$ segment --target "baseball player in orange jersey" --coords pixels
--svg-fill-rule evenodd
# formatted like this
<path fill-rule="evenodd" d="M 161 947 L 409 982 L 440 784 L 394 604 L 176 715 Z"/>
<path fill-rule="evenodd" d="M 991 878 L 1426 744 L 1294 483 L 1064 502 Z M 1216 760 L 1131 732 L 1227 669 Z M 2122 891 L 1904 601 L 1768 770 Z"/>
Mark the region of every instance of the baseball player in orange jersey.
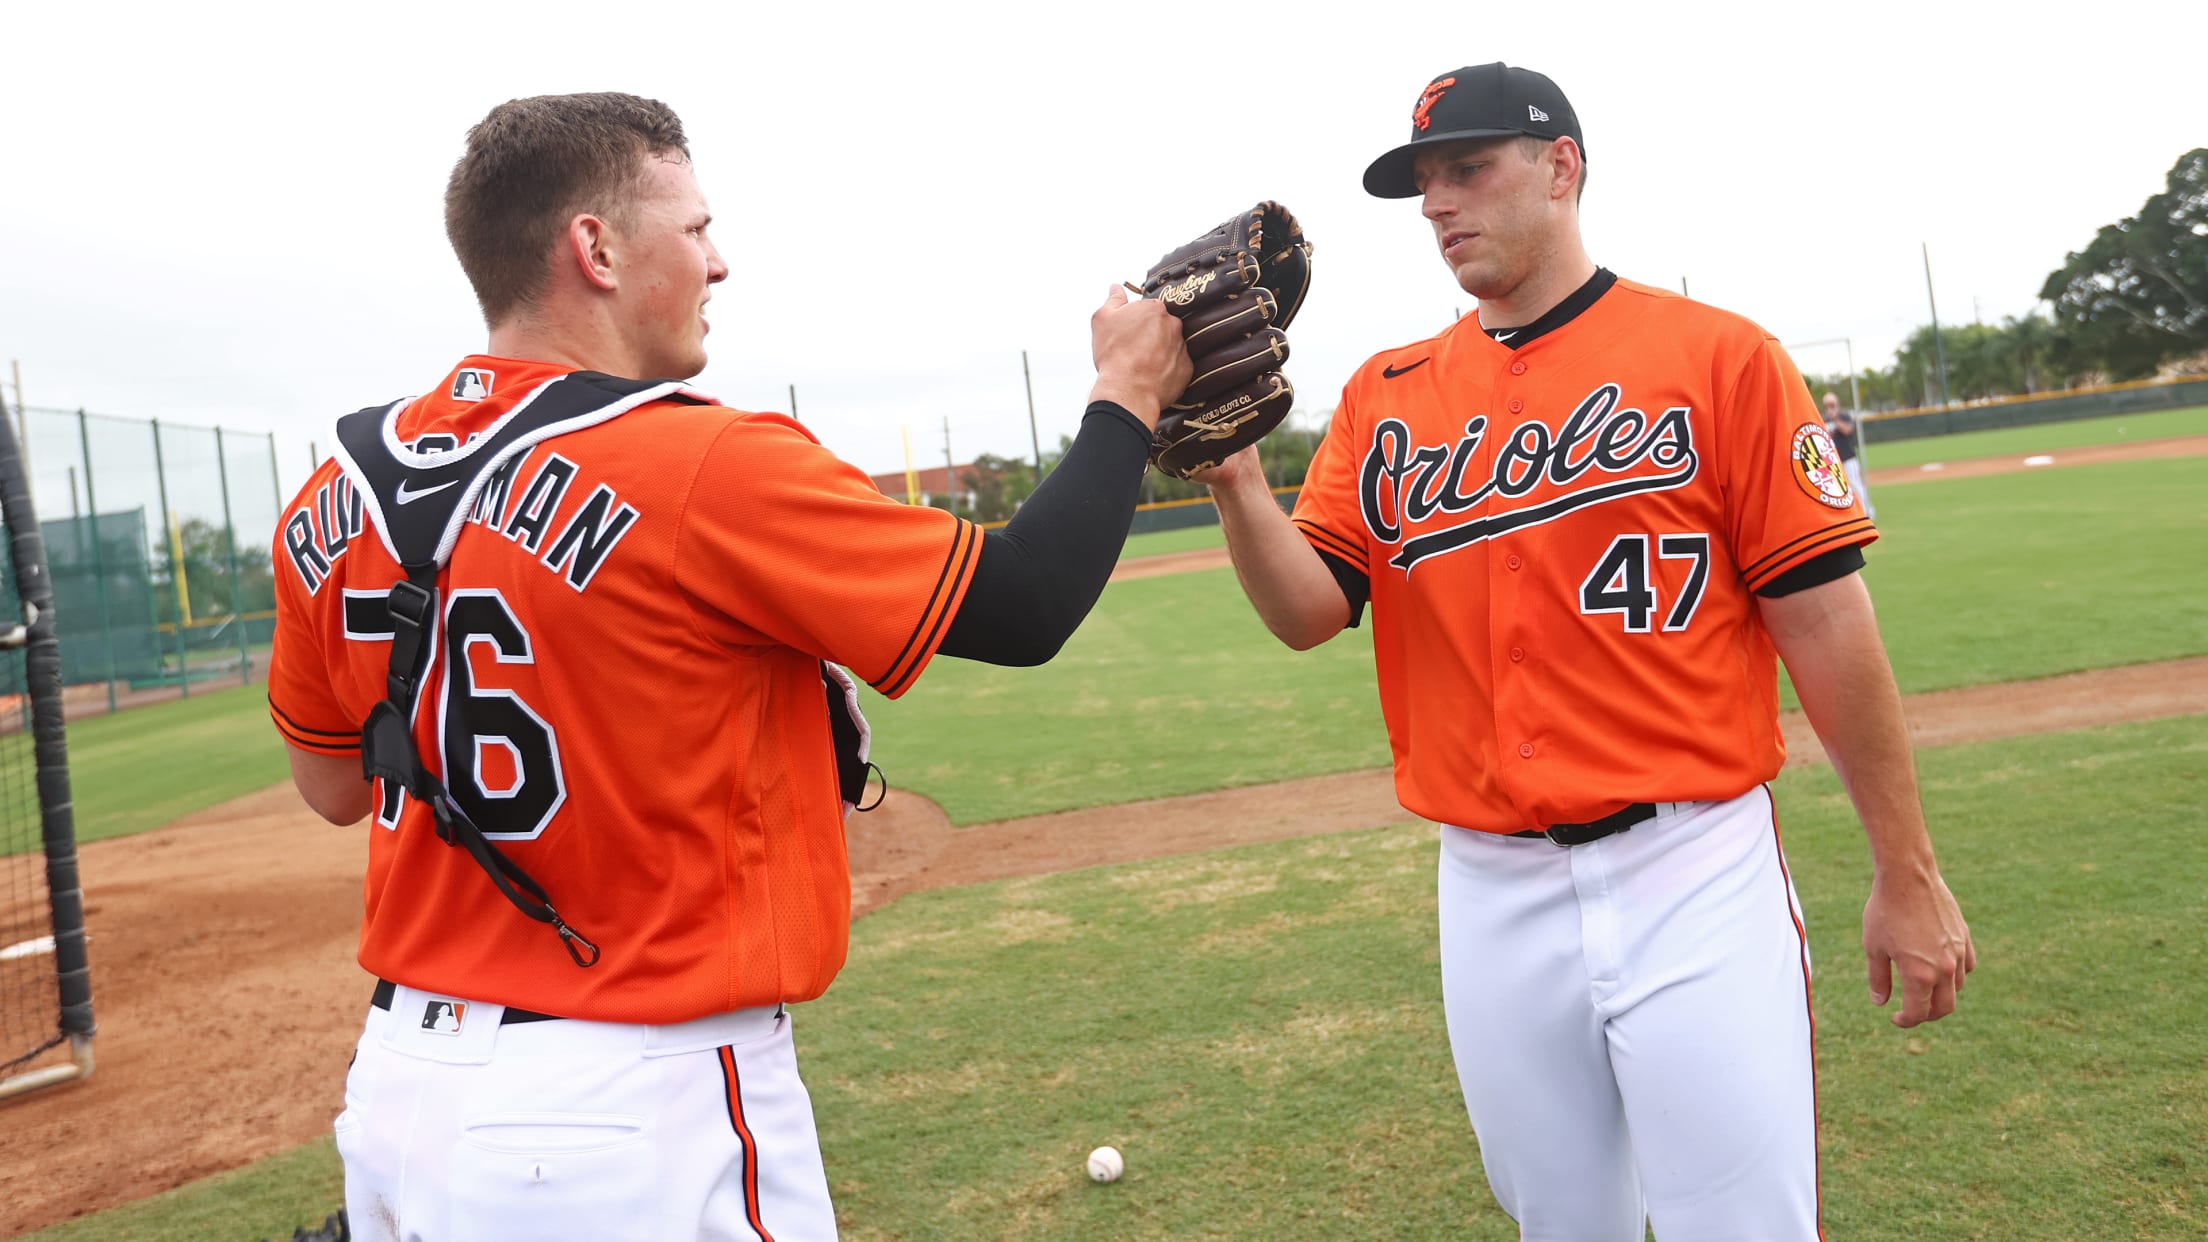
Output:
<path fill-rule="evenodd" d="M 371 819 L 360 963 L 379 978 L 335 1127 L 355 1237 L 411 1240 L 828 1239 L 837 1227 L 784 1004 L 819 996 L 845 960 L 850 892 L 842 821 L 864 786 L 869 738 L 846 667 L 891 697 L 905 692 L 937 653 L 1016 665 L 1048 660 L 1099 596 L 1128 528 L 1157 412 L 1190 374 L 1179 325 L 1159 305 L 1112 294 L 1091 322 L 1098 377 L 1079 433 L 1059 468 L 1003 532 L 888 500 L 790 418 L 726 409 L 680 383 L 704 367 L 705 301 L 725 275 L 677 118 L 657 102 L 607 93 L 512 101 L 475 126 L 447 190 L 447 230 L 484 308 L 491 340 L 422 395 L 341 418 L 338 458 L 317 471 L 283 514 L 275 551 L 280 583 L 269 701 L 302 795 L 332 823 Z"/>
<path fill-rule="evenodd" d="M 1528 1240 L 1637 1242 L 1648 1223 L 1662 1240 L 1788 1242 L 1820 1237 L 1808 951 L 1766 784 L 1781 768 L 1775 654 L 1787 669 L 1869 832 L 1875 872 L 1862 930 L 1873 1001 L 1883 1004 L 1899 971 L 1903 1027 L 1947 1015 L 1974 959 L 1966 926 L 1933 861 L 1897 695 L 1860 576 L 1861 546 L 1874 539 L 1798 374 L 1773 338 L 1743 318 L 1613 276 L 1588 259 L 1577 226 L 1585 151 L 1572 105 L 1543 75 L 1494 63 L 1442 74 L 1418 96 L 1410 141 L 1377 159 L 1364 182 L 1377 197 L 1420 198 L 1440 253 L 1478 308 L 1438 336 L 1376 355 L 1349 382 L 1290 519 L 1273 504 L 1253 453 L 1209 473 L 1239 577 L 1269 629 L 1298 650 L 1328 640 L 1372 607 L 1378 676 L 1401 802 L 1440 824 L 1439 902 L 1444 1001 L 1453 1052 L 1492 1190 Z"/>

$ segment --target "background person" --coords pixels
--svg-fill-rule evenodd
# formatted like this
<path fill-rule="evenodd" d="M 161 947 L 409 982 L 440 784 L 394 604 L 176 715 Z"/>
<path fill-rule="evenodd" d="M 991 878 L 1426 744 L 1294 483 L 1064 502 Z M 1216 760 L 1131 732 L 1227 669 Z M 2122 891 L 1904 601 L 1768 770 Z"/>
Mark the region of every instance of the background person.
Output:
<path fill-rule="evenodd" d="M 1842 410 L 1837 394 L 1827 392 L 1822 395 L 1823 421 L 1837 448 L 1844 472 L 1854 493 L 1864 508 L 1866 516 L 1875 519 L 1875 506 L 1869 496 L 1859 450 L 1859 428 L 1852 412 Z"/>

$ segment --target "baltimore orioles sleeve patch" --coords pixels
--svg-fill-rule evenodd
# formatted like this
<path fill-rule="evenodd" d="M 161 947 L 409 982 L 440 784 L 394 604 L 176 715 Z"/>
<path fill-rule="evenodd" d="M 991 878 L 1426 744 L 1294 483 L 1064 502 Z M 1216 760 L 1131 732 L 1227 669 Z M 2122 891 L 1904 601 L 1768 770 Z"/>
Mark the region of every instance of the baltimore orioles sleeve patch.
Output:
<path fill-rule="evenodd" d="M 1794 478 L 1809 497 L 1831 508 L 1842 509 L 1850 507 L 1854 501 L 1837 446 L 1821 423 L 1811 422 L 1799 427 L 1792 438 L 1790 461 Z"/>

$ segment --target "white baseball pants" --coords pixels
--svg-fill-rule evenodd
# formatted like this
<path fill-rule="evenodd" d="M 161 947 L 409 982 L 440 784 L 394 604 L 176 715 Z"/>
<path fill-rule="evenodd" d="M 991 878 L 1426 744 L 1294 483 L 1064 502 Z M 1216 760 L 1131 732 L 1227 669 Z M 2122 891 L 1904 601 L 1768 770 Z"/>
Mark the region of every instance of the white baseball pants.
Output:
<path fill-rule="evenodd" d="M 1859 457 L 1845 459 L 1843 463 L 1843 472 L 1855 494 L 1865 510 L 1865 516 L 1875 520 L 1875 511 L 1868 493 L 1864 470 Z"/>
<path fill-rule="evenodd" d="M 347 1080 L 344 1109 L 334 1126 L 346 1176 L 346 1203 L 354 1237 L 365 1242 L 628 1242 L 823 1242 L 837 1235 L 808 1094 L 798 1075 L 788 1015 L 773 1007 L 719 1015 L 680 1025 L 649 1026 L 558 1020 L 501 1025 L 502 1008 L 399 987 L 388 1010 L 372 1007 Z"/>
<path fill-rule="evenodd" d="M 1528 1242 L 1644 1242 L 1644 1219 L 1662 1242 L 1813 1242 L 1820 1237 L 1809 952 L 1766 789 L 1725 802 L 1673 804 L 1628 831 L 1572 848 L 1442 826 L 1439 871 L 1439 925 L 1445 1013 L 1455 1062 L 1492 1191 Z"/>

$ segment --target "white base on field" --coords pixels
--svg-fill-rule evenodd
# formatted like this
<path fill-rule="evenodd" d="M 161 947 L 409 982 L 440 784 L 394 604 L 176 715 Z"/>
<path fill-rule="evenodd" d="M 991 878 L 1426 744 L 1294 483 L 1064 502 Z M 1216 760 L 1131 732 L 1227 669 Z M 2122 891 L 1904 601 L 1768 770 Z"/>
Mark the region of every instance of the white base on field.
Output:
<path fill-rule="evenodd" d="M 0 961 L 6 961 L 53 953 L 55 945 L 53 936 L 46 936 L 0 948 Z"/>

